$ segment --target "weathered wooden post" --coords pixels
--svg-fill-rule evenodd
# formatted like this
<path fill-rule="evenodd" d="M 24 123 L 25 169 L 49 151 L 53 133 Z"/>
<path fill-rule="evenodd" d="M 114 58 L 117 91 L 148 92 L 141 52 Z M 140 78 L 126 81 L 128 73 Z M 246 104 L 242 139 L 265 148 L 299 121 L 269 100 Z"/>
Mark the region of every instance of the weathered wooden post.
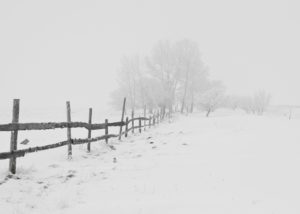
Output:
<path fill-rule="evenodd" d="M 149 128 L 151 128 L 151 121 L 152 117 L 150 115 L 149 120 Z"/>
<path fill-rule="evenodd" d="M 105 119 L 105 135 L 107 135 L 108 135 L 108 119 Z M 108 137 L 106 136 L 105 140 L 107 145 L 108 142 Z"/>
<path fill-rule="evenodd" d="M 20 100 L 18 99 L 14 99 L 13 104 L 13 109 L 12 122 L 13 124 L 17 124 L 19 121 L 19 110 Z M 12 131 L 11 134 L 10 151 L 11 152 L 17 150 L 18 131 L 18 129 L 17 128 L 16 130 Z M 16 157 L 14 156 L 15 157 L 11 157 L 9 161 L 9 169 L 10 173 L 15 174 L 16 172 Z"/>
<path fill-rule="evenodd" d="M 144 118 L 147 118 L 146 117 L 146 104 L 144 107 Z M 146 129 L 146 120 L 144 119 L 144 132 Z"/>
<path fill-rule="evenodd" d="M 92 108 L 89 108 L 89 117 L 88 121 L 89 125 L 91 126 L 92 122 Z M 88 131 L 88 138 L 91 138 L 91 131 L 92 131 L 90 126 L 89 128 Z M 90 152 L 90 147 L 91 143 L 89 142 L 87 145 L 87 151 Z"/>
<path fill-rule="evenodd" d="M 154 111 L 153 118 L 153 126 L 155 126 L 156 120 L 155 122 L 156 114 Z"/>
<path fill-rule="evenodd" d="M 129 136 L 128 135 L 128 122 L 129 120 L 127 116 L 126 118 L 125 131 L 125 137 Z"/>
<path fill-rule="evenodd" d="M 132 122 L 132 133 L 134 133 L 134 110 L 132 110 L 131 119 L 132 119 L 131 124 Z"/>
<path fill-rule="evenodd" d="M 124 119 L 125 108 L 126 102 L 126 96 L 123 101 L 122 114 L 121 119 L 121 123 L 123 123 Z M 120 125 L 119 138 L 120 141 L 121 139 L 122 133 L 122 129 L 123 125 L 124 124 Z"/>
<path fill-rule="evenodd" d="M 68 144 L 68 159 L 71 159 L 72 157 L 72 145 L 71 132 L 71 128 L 68 124 L 67 132 Z M 68 101 L 66 102 L 67 112 L 67 122 L 70 123 L 71 123 L 71 112 L 70 101 Z"/>
<path fill-rule="evenodd" d="M 141 117 L 139 115 L 139 133 L 143 132 L 142 131 L 142 126 L 141 128 L 142 124 Z"/>

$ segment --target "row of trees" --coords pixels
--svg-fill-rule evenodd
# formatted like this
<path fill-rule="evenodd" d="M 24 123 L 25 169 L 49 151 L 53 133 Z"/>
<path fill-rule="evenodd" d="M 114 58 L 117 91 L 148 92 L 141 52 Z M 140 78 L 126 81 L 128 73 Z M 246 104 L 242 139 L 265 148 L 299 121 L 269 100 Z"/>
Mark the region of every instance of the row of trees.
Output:
<path fill-rule="evenodd" d="M 244 111 L 248 113 L 262 115 L 265 111 L 270 102 L 271 96 L 267 92 L 263 91 L 259 91 L 250 96 L 232 96 L 228 98 L 227 103 L 232 109 L 240 108 L 244 110 Z"/>
<path fill-rule="evenodd" d="M 112 95 L 114 104 L 118 106 L 122 97 L 126 96 L 128 101 L 129 106 L 133 109 L 142 108 L 145 106 L 151 111 L 155 108 L 159 108 L 163 111 L 174 111 L 175 109 L 181 112 L 193 112 L 195 106 L 201 108 L 207 112 L 207 116 L 217 108 L 223 106 L 228 105 L 229 100 L 233 103 L 234 99 L 230 99 L 225 94 L 225 88 L 221 82 L 208 80 L 208 70 L 202 61 L 200 52 L 197 43 L 189 40 L 182 40 L 173 43 L 166 41 L 161 41 L 154 45 L 151 53 L 147 57 L 133 56 L 127 56 L 122 59 L 120 68 L 118 72 L 118 81 L 119 87 Z M 266 104 L 259 97 L 255 96 L 255 100 L 251 98 L 251 102 Z M 241 103 L 242 98 L 238 98 L 238 107 L 245 108 Z M 259 107 L 261 108 L 254 110 L 262 113 L 265 107 Z M 250 98 L 245 98 L 245 102 L 250 102 Z"/>
<path fill-rule="evenodd" d="M 145 106 L 146 105 L 151 109 L 159 106 L 164 111 L 168 108 L 171 112 L 174 106 L 180 104 L 180 111 L 182 112 L 187 108 L 193 110 L 195 99 L 209 84 L 207 77 L 208 72 L 201 59 L 200 52 L 196 43 L 189 40 L 184 40 L 173 43 L 166 41 L 159 41 L 153 48 L 151 54 L 143 59 L 138 56 L 124 57 L 121 62 L 121 67 L 118 74 L 119 89 L 112 94 L 115 101 L 119 101 L 120 97 L 127 96 L 129 103 L 133 109 Z"/>

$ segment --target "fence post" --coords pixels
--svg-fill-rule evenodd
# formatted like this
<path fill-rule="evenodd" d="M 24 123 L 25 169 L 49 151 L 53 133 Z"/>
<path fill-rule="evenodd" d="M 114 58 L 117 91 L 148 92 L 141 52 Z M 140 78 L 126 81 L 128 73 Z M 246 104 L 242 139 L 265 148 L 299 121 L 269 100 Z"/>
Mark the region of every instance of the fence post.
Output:
<path fill-rule="evenodd" d="M 141 118 L 139 115 L 139 132 L 140 134 L 142 129 L 141 128 L 142 125 Z"/>
<path fill-rule="evenodd" d="M 12 123 L 18 123 L 19 121 L 19 108 L 20 100 L 18 99 L 14 99 L 13 104 L 13 114 Z M 11 132 L 10 153 L 11 152 L 13 152 L 15 150 L 17 150 L 18 130 L 17 129 Z M 15 174 L 16 172 L 16 157 L 11 157 L 9 161 L 9 169 L 10 173 Z"/>
<path fill-rule="evenodd" d="M 157 121 L 155 121 L 156 115 L 154 112 L 153 117 L 153 126 L 155 126 L 155 122 Z"/>
<path fill-rule="evenodd" d="M 71 133 L 71 129 L 69 126 L 67 129 L 68 146 L 68 159 L 71 159 L 72 157 L 72 144 Z M 71 112 L 70 101 L 68 101 L 66 102 L 67 110 L 67 122 L 70 123 L 71 123 Z"/>
<path fill-rule="evenodd" d="M 90 126 L 92 123 L 92 108 L 89 108 L 89 117 L 88 122 Z M 91 130 L 92 132 L 91 127 L 89 127 L 88 132 L 88 138 L 91 138 Z M 90 152 L 91 143 L 88 143 L 87 146 L 87 151 Z"/>
<path fill-rule="evenodd" d="M 129 121 L 128 117 L 126 117 L 126 121 L 125 130 L 125 137 L 129 136 L 128 135 L 128 119 Z"/>
<path fill-rule="evenodd" d="M 152 117 L 150 115 L 149 117 L 149 128 L 151 128 L 151 121 Z"/>
<path fill-rule="evenodd" d="M 146 104 L 144 107 L 144 118 L 146 118 Z M 146 129 L 146 120 L 144 120 L 144 132 Z"/>
<path fill-rule="evenodd" d="M 132 110 L 132 116 L 131 114 L 132 119 L 131 124 L 132 122 L 132 133 L 134 133 L 134 110 Z"/>
<path fill-rule="evenodd" d="M 126 102 L 126 96 L 123 101 L 122 114 L 121 119 L 121 123 L 123 123 L 124 119 L 125 108 Z M 120 126 L 119 136 L 119 140 L 121 140 L 122 133 L 122 129 L 123 125 Z"/>
<path fill-rule="evenodd" d="M 108 135 L 108 119 L 105 119 L 105 135 L 106 135 Z M 106 136 L 105 140 L 107 145 L 108 142 L 108 140 L 107 136 Z"/>

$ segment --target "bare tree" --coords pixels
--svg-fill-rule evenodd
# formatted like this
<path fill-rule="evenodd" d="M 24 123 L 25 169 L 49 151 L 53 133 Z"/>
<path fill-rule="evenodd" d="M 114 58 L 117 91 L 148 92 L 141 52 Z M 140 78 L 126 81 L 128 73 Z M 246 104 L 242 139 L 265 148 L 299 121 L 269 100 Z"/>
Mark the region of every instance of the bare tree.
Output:
<path fill-rule="evenodd" d="M 160 83 L 162 90 L 160 96 L 164 102 L 159 103 L 160 107 L 164 109 L 167 107 L 171 110 L 175 100 L 175 93 L 178 86 L 179 74 L 177 68 L 176 70 L 175 58 L 174 54 L 173 47 L 170 42 L 166 41 L 159 41 L 154 47 L 150 56 L 146 59 L 148 70 L 149 75 Z"/>
<path fill-rule="evenodd" d="M 266 93 L 266 92 L 262 90 L 257 92 L 256 92 L 253 97 L 253 99 L 255 111 L 257 114 L 262 115 L 265 111 L 270 102 L 271 97 L 270 94 Z"/>
<path fill-rule="evenodd" d="M 207 85 L 207 70 L 204 66 L 200 56 L 200 52 L 196 43 L 189 40 L 183 40 L 175 43 L 171 43 L 168 41 L 161 41 L 154 45 L 151 54 L 142 61 L 139 56 L 128 57 L 124 57 L 121 62 L 121 66 L 118 77 L 119 81 L 119 87 L 113 94 L 113 98 L 117 104 L 120 98 L 125 96 L 128 97 L 128 102 L 131 108 L 142 107 L 146 105 L 150 108 L 159 107 L 161 108 L 162 112 L 165 112 L 167 107 L 171 113 L 175 104 L 180 104 L 182 113 L 184 108 L 193 111 L 193 107 L 199 93 L 202 92 Z"/>
<path fill-rule="evenodd" d="M 123 57 L 121 61 L 121 66 L 118 72 L 118 80 L 119 88 L 115 91 L 113 92 L 112 97 L 113 101 L 112 99 L 113 104 L 117 104 L 119 107 L 120 98 L 125 97 L 127 97 L 127 101 L 129 105 L 132 109 L 135 109 L 138 103 L 139 98 L 142 97 L 140 94 L 144 90 L 141 90 L 142 82 L 141 84 L 142 78 L 141 62 L 138 56 L 133 56 L 131 57 Z"/>
<path fill-rule="evenodd" d="M 260 90 L 262 91 L 255 92 L 253 96 L 243 96 L 237 97 L 236 104 L 239 107 L 249 114 L 250 113 L 255 114 L 262 115 L 265 111 L 270 102 L 271 97 L 270 94 L 266 93 L 267 92 Z"/>
<path fill-rule="evenodd" d="M 178 72 L 178 76 L 180 81 L 179 93 L 181 93 L 181 114 L 185 108 L 189 108 L 185 105 L 187 105 L 188 97 L 191 101 L 189 102 L 193 103 L 194 95 L 196 88 L 197 90 L 197 85 L 201 85 L 201 80 L 206 72 L 206 68 L 204 67 L 204 63 L 202 62 L 200 52 L 197 43 L 190 40 L 185 39 L 177 42 L 174 45 L 175 64 Z M 191 104 L 191 108 L 193 108 L 193 104 Z"/>
<path fill-rule="evenodd" d="M 207 117 L 209 116 L 211 112 L 215 111 L 217 108 L 221 107 L 224 102 L 225 96 L 224 97 L 225 91 L 225 89 L 221 82 L 214 82 L 216 81 L 212 82 L 210 88 L 202 94 L 201 98 L 199 103 L 203 110 L 204 109 L 206 111 L 206 115 Z"/>

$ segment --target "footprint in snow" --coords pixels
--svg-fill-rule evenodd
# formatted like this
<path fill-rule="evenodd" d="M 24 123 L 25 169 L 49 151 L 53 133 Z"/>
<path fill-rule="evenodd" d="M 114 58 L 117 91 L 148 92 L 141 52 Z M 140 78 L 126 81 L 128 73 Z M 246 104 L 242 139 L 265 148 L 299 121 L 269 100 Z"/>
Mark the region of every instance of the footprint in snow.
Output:
<path fill-rule="evenodd" d="M 108 145 L 111 150 L 116 150 L 116 148 L 112 145 Z"/>
<path fill-rule="evenodd" d="M 63 182 L 65 182 L 74 177 L 75 177 L 76 171 L 74 170 L 69 170 L 68 173 L 65 178 Z"/>
<path fill-rule="evenodd" d="M 60 166 L 57 164 L 52 164 L 47 167 L 54 168 L 58 168 Z"/>

